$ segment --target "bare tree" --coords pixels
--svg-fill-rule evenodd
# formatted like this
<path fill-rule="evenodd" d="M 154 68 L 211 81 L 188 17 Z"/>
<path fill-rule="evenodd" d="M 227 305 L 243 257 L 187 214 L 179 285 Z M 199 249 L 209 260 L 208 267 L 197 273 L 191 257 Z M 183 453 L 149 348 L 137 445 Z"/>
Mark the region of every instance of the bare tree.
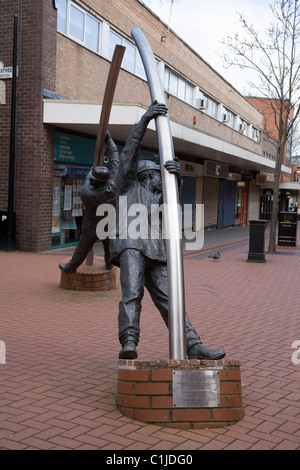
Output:
<path fill-rule="evenodd" d="M 224 42 L 228 50 L 223 57 L 228 66 L 237 66 L 243 69 L 250 69 L 256 72 L 257 82 L 249 82 L 250 87 L 259 92 L 260 97 L 267 99 L 277 132 L 275 138 L 277 142 L 276 155 L 276 161 L 274 173 L 273 208 L 271 218 L 270 229 L 269 252 L 276 253 L 276 235 L 279 195 L 279 185 L 284 152 L 293 132 L 299 121 L 300 111 L 300 13 L 299 0 L 275 0 L 270 6 L 273 14 L 274 20 L 266 30 L 262 38 L 253 25 L 249 24 L 242 13 L 238 13 L 243 36 L 239 33 L 228 36 Z"/>

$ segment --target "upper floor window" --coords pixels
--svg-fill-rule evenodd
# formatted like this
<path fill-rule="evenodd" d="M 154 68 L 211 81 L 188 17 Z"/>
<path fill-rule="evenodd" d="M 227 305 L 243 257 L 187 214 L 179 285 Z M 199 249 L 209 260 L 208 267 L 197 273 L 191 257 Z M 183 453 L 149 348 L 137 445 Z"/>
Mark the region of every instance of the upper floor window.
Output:
<path fill-rule="evenodd" d="M 222 122 L 227 125 L 234 128 L 235 126 L 236 117 L 237 117 L 233 112 L 228 109 L 224 107 L 222 117 Z"/>
<path fill-rule="evenodd" d="M 219 104 L 213 99 L 209 96 L 203 93 L 202 92 L 202 97 L 198 99 L 197 98 L 197 103 L 196 107 L 198 108 L 203 112 L 212 117 L 216 119 L 218 118 L 218 114 Z"/>
<path fill-rule="evenodd" d="M 141 77 L 146 80 L 146 76 L 143 64 L 138 49 L 134 45 L 118 34 L 112 30 L 110 30 L 109 41 L 109 58 L 111 61 L 113 56 L 114 50 L 116 45 L 121 45 L 125 46 L 125 51 L 122 63 L 122 67 L 128 71 Z"/>
<path fill-rule="evenodd" d="M 180 77 L 169 70 L 169 69 L 165 68 L 164 79 L 164 85 L 165 91 L 190 104 L 192 104 L 193 87 L 182 77 Z"/>
<path fill-rule="evenodd" d="M 246 134 L 247 136 L 248 127 L 248 123 L 244 120 L 241 118 L 239 118 L 238 125 L 238 131 L 242 133 L 242 134 Z"/>
<path fill-rule="evenodd" d="M 100 25 L 101 25 L 100 21 L 90 15 L 82 9 L 76 4 L 70 0 L 59 0 L 57 19 L 57 30 L 79 42 L 89 49 L 95 52 L 99 52 Z"/>
<path fill-rule="evenodd" d="M 252 139 L 258 142 L 260 142 L 261 136 L 260 131 L 256 128 L 253 126 L 252 127 Z"/>

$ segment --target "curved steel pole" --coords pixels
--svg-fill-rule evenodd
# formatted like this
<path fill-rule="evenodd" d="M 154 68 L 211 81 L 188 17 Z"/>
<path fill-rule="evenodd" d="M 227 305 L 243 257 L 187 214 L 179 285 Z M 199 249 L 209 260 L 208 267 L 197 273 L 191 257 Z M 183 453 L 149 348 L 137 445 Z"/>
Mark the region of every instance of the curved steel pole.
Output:
<path fill-rule="evenodd" d="M 164 167 L 166 161 L 174 158 L 174 151 L 169 119 L 169 116 L 159 116 L 155 119 L 158 142 L 161 169 L 164 203 L 165 207 L 164 212 L 164 223 L 167 252 L 168 280 L 169 318 L 169 336 L 170 342 L 169 347 L 170 355 L 170 359 L 180 360 L 185 359 L 186 355 L 185 308 L 184 291 L 183 259 L 182 254 L 181 212 L 179 202 L 177 181 L 176 177 L 168 172 Z M 132 29 L 131 34 L 139 50 L 144 66 L 149 86 L 152 101 L 156 100 L 160 103 L 166 103 L 165 97 L 159 74 L 157 67 L 156 61 L 151 48 L 145 36 L 139 28 L 136 27 Z"/>

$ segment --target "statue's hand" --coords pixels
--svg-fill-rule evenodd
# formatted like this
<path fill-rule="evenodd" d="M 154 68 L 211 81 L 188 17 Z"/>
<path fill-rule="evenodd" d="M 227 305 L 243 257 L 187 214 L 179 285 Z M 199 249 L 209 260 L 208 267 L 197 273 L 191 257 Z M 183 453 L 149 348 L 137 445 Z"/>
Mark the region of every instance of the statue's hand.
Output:
<path fill-rule="evenodd" d="M 148 109 L 146 113 L 146 116 L 150 119 L 152 119 L 159 115 L 166 114 L 167 114 L 168 110 L 167 106 L 163 103 L 158 103 L 156 99 L 155 101 L 152 102 Z"/>
<path fill-rule="evenodd" d="M 171 173 L 176 175 L 177 178 L 181 178 L 181 167 L 179 161 L 180 160 L 176 157 L 175 156 L 173 160 L 169 160 L 165 163 L 164 167 Z"/>
<path fill-rule="evenodd" d="M 176 178 L 177 178 L 179 187 L 183 186 L 182 185 L 182 181 L 181 168 L 179 161 L 180 160 L 176 157 L 175 156 L 173 160 L 168 160 L 164 165 L 164 166 L 171 174 L 175 174 Z"/>

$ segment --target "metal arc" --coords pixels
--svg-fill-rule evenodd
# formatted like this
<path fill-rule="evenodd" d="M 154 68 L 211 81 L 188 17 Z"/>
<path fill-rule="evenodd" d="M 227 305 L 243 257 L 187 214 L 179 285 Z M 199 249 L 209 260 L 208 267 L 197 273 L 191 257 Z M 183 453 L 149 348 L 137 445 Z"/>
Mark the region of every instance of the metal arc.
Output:
<path fill-rule="evenodd" d="M 161 170 L 164 201 L 165 206 L 164 215 L 164 220 L 166 235 L 167 261 L 168 269 L 168 289 L 169 315 L 168 319 L 169 327 L 169 345 L 170 359 L 181 360 L 185 359 L 186 353 L 185 314 L 184 282 L 182 248 L 181 217 L 181 212 L 179 202 L 177 182 L 175 175 L 171 174 L 165 169 L 164 165 L 166 161 L 174 158 L 174 153 L 169 116 L 159 116 L 155 119 Z M 150 45 L 144 34 L 138 27 L 132 29 L 131 34 L 136 44 L 141 56 L 148 82 L 152 101 L 156 100 L 161 103 L 166 103 L 165 96 L 157 66 L 155 58 Z"/>

